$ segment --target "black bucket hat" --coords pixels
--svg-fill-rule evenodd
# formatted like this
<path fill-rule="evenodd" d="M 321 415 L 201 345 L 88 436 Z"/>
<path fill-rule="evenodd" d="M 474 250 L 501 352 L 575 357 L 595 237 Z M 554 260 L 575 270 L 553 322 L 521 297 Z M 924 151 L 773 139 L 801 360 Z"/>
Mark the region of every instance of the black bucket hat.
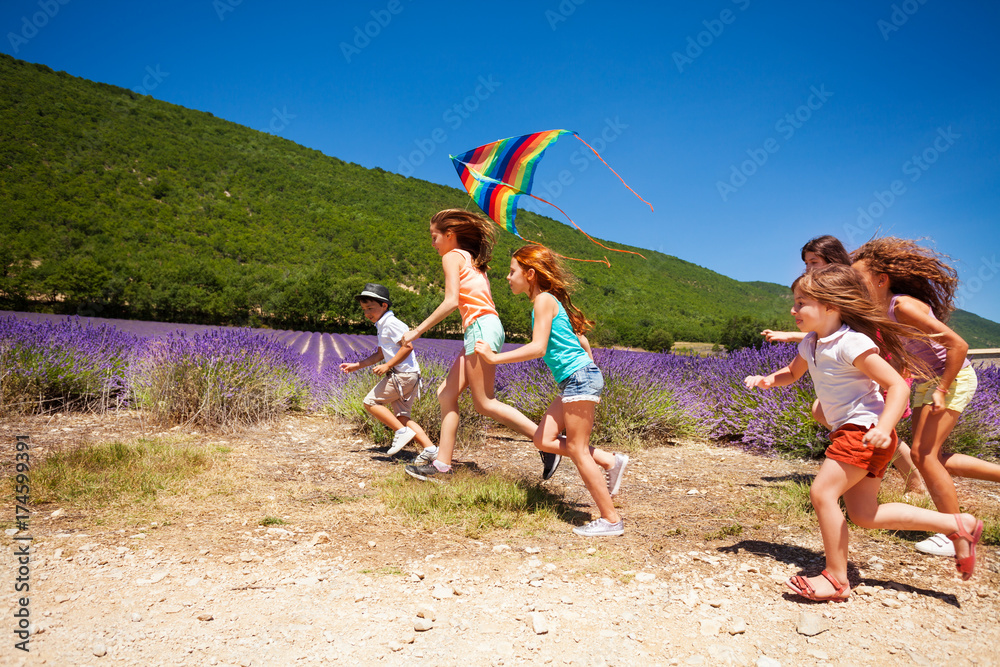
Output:
<path fill-rule="evenodd" d="M 359 299 L 366 298 L 386 303 L 386 304 L 391 305 L 391 301 L 388 288 L 380 284 L 372 283 L 367 283 L 361 293 L 354 298 Z"/>

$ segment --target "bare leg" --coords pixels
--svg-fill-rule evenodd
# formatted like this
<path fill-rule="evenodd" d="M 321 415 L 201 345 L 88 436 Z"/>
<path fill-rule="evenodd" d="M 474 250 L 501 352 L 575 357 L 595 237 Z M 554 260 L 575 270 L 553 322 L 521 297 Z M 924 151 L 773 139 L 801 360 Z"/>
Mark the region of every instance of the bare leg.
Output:
<path fill-rule="evenodd" d="M 957 495 L 953 481 L 941 459 L 941 447 L 957 422 L 960 413 L 950 410 L 945 410 L 939 413 L 932 413 L 930 406 L 917 407 L 913 412 L 913 436 L 912 453 L 913 461 L 923 477 L 929 493 L 938 511 L 948 514 L 959 513 Z"/>
<path fill-rule="evenodd" d="M 878 504 L 877 497 L 880 479 L 866 477 L 845 493 L 844 500 L 851 520 L 860 527 L 868 529 L 886 529 L 924 531 L 948 534 L 956 532 L 956 520 L 953 515 L 917 507 L 903 503 L 894 503 Z M 957 557 L 963 558 L 969 555 L 969 543 L 959 539 L 955 544 Z M 961 514 L 959 519 L 970 533 L 977 524 L 976 518 L 969 514 Z"/>
<path fill-rule="evenodd" d="M 450 466 L 459 425 L 459 413 L 458 403 L 460 394 L 468 384 L 464 369 L 464 357 L 459 357 L 453 364 L 446 378 L 437 389 L 437 393 L 442 415 L 441 430 L 437 460 Z"/>
<path fill-rule="evenodd" d="M 893 465 L 903 478 L 905 491 L 907 493 L 925 494 L 927 491 L 919 472 L 913 462 L 910 447 L 904 442 L 900 441 L 897 449 L 897 453 L 892 462 Z M 1000 466 L 996 467 L 1000 470 Z"/>
<path fill-rule="evenodd" d="M 415 439 L 422 448 L 433 447 L 433 444 L 421 426 L 414 420 L 405 416 L 399 416 L 398 419 L 403 425 L 408 427 L 416 433 Z"/>
<path fill-rule="evenodd" d="M 955 453 L 951 454 L 942 453 L 938 456 L 942 461 L 945 468 L 952 477 L 959 477 L 996 482 L 1000 482 L 1000 465 L 962 454 Z"/>
<path fill-rule="evenodd" d="M 617 523 L 620 519 L 612 500 L 602 471 L 590 451 L 589 440 L 593 425 L 593 418 L 596 405 L 593 401 L 576 401 L 564 404 L 558 396 L 550 405 L 537 430 L 534 439 L 536 446 L 543 442 L 552 442 L 565 427 L 567 436 L 565 446 L 565 452 L 557 452 L 570 457 L 576 466 L 586 487 L 594 500 L 603 518 L 611 523 Z"/>
<path fill-rule="evenodd" d="M 395 414 L 384 405 L 379 404 L 371 405 L 365 404 L 364 407 L 368 412 L 385 426 L 393 431 L 397 431 L 403 427 L 402 422 L 397 418 Z"/>
<path fill-rule="evenodd" d="M 495 366 L 486 363 L 480 359 L 478 355 L 469 355 L 464 357 L 464 371 L 476 410 L 481 414 L 491 418 L 527 437 L 532 438 L 538 426 L 515 408 L 496 399 L 494 394 Z"/>
<path fill-rule="evenodd" d="M 848 543 L 849 537 L 848 526 L 839 504 L 839 498 L 867 474 L 865 470 L 829 459 L 825 459 L 810 489 L 810 498 L 816 513 L 822 536 L 826 561 L 826 570 L 836 579 L 843 584 L 847 584 Z M 819 597 L 830 596 L 835 592 L 833 586 L 824 576 L 807 578 Z"/>

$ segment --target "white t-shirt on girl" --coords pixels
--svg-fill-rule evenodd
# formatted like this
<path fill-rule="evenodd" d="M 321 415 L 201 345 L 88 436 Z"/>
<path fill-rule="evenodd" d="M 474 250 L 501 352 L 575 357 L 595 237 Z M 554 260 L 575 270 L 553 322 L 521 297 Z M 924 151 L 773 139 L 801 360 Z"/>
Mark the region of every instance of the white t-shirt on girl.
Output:
<path fill-rule="evenodd" d="M 848 423 L 868 427 L 877 423 L 884 406 L 884 400 L 876 383 L 853 365 L 856 358 L 868 350 L 878 351 L 878 347 L 868 336 L 850 329 L 845 323 L 839 330 L 824 338 L 819 338 L 815 332 L 811 332 L 798 344 L 798 353 L 806 361 L 819 400 L 827 420 L 834 430 Z"/>

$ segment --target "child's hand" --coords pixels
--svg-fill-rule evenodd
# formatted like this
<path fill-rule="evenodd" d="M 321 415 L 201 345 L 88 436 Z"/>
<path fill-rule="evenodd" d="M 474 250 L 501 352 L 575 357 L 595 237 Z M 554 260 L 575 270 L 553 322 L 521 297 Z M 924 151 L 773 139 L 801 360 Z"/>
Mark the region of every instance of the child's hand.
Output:
<path fill-rule="evenodd" d="M 795 342 L 795 337 L 794 333 L 787 332 L 775 331 L 769 329 L 765 329 L 761 333 L 765 338 L 767 342 L 778 342 L 780 343 Z"/>
<path fill-rule="evenodd" d="M 475 345 L 475 352 L 486 362 L 492 365 L 496 363 L 495 361 L 496 353 L 490 348 L 488 344 L 483 341 L 477 341 Z"/>
<path fill-rule="evenodd" d="M 946 393 L 936 389 L 932 396 L 931 414 L 941 414 L 945 409 L 945 403 Z"/>
<path fill-rule="evenodd" d="M 355 362 L 356 363 L 345 363 L 340 364 L 339 368 L 342 372 L 347 373 L 354 372 L 360 368 L 360 364 Z"/>
<path fill-rule="evenodd" d="M 381 376 L 390 370 L 389 369 L 388 364 L 382 363 L 384 364 L 378 364 L 373 367 L 373 371 L 376 375 Z"/>
<path fill-rule="evenodd" d="M 876 426 L 868 431 L 863 437 L 862 441 L 865 446 L 870 445 L 875 448 L 880 449 L 884 449 L 890 446 L 892 442 L 892 435 L 881 430 Z"/>
<path fill-rule="evenodd" d="M 770 389 L 773 385 L 773 380 L 771 380 L 769 376 L 762 376 L 757 375 L 746 377 L 744 381 L 745 385 L 748 389 L 758 388 L 763 389 Z"/>
<path fill-rule="evenodd" d="M 404 334 L 400 340 L 400 345 L 405 346 L 410 344 L 419 337 L 415 330 L 411 329 Z"/>

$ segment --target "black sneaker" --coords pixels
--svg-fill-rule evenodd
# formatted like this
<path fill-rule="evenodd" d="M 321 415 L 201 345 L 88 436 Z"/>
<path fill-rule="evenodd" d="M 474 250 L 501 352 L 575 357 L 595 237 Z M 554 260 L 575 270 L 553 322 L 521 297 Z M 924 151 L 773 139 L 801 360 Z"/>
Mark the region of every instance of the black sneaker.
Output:
<path fill-rule="evenodd" d="M 452 476 L 452 471 L 444 472 L 440 471 L 433 464 L 421 465 L 410 465 L 405 466 L 406 473 L 417 479 L 424 481 L 441 482 L 442 478 L 446 478 Z"/>
<path fill-rule="evenodd" d="M 543 464 L 543 471 L 542 476 L 543 480 L 548 480 L 554 475 L 561 461 L 561 455 L 540 451 L 539 451 Z"/>

